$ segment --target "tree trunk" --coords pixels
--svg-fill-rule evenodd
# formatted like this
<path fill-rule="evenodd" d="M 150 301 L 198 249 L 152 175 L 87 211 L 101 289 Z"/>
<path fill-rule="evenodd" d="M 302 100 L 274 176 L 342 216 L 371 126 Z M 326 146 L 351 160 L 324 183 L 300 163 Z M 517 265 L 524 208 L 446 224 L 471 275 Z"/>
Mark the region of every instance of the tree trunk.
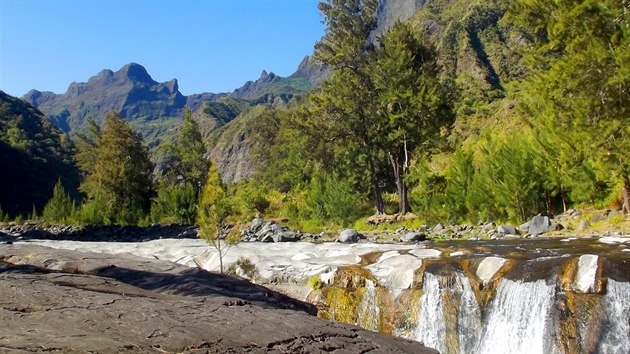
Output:
<path fill-rule="evenodd" d="M 405 164 L 402 163 L 400 157 L 389 154 L 390 160 L 393 170 L 397 188 L 397 192 L 399 199 L 399 214 L 403 215 L 411 211 L 411 209 L 408 200 L 408 194 L 407 187 L 404 181 L 404 174 L 406 170 Z"/>
<path fill-rule="evenodd" d="M 627 173 L 625 171 L 622 176 L 623 181 L 623 185 L 622 192 L 624 200 L 624 209 L 626 213 L 626 214 L 630 216 L 630 180 Z"/>

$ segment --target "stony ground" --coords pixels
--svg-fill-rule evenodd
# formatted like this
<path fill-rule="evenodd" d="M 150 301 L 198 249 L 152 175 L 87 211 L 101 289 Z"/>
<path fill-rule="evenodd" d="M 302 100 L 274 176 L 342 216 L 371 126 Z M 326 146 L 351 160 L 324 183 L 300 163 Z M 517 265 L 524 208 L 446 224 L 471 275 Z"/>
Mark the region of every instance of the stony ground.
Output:
<path fill-rule="evenodd" d="M 359 353 L 434 353 L 418 343 L 367 331 L 354 326 L 329 322 L 311 315 L 316 310 L 312 306 L 252 284 L 229 277 L 159 261 L 123 255 L 110 255 L 52 249 L 38 246 L 1 244 L 0 252 L 0 352 L 83 352 L 100 353 L 137 352 L 238 353 L 245 352 L 264 353 L 311 352 Z"/>

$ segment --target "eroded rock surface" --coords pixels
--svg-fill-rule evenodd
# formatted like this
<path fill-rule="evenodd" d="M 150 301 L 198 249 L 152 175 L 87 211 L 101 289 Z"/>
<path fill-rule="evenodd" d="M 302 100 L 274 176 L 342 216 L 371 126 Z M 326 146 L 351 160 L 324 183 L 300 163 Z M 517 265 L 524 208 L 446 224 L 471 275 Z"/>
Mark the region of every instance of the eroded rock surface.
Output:
<path fill-rule="evenodd" d="M 269 352 L 319 352 L 356 353 L 363 352 L 434 353 L 418 343 L 367 331 L 354 326 L 325 321 L 309 314 L 314 312 L 314 307 L 264 288 L 233 278 L 156 260 L 144 259 L 122 254 L 114 255 L 51 249 L 44 246 L 23 245 L 0 245 L 0 321 L 3 329 L 0 335 L 0 352 L 38 351 L 85 352 L 208 352 L 212 353 Z"/>

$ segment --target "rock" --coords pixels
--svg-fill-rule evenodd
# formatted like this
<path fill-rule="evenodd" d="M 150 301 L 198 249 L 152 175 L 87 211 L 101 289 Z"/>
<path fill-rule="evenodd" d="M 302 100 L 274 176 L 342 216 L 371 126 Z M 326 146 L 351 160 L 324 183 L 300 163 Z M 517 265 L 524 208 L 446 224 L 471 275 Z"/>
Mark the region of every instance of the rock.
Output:
<path fill-rule="evenodd" d="M 344 229 L 339 235 L 337 240 L 340 242 L 345 243 L 353 243 L 358 241 L 359 239 L 359 233 L 354 229 Z"/>
<path fill-rule="evenodd" d="M 251 223 L 250 230 L 254 233 L 255 233 L 263 226 L 264 222 L 263 220 L 258 218 L 254 218 Z"/>
<path fill-rule="evenodd" d="M 578 262 L 578 267 L 573 286 L 574 291 L 582 293 L 599 293 L 600 291 L 597 281 L 598 259 L 599 259 L 597 255 L 586 254 L 579 257 Z"/>
<path fill-rule="evenodd" d="M 489 222 L 491 223 L 488 223 L 482 226 L 483 229 L 486 230 L 491 230 L 495 229 L 496 225 L 494 222 Z"/>
<path fill-rule="evenodd" d="M 428 249 L 416 248 L 414 249 L 409 251 L 409 253 L 421 259 L 430 258 L 438 258 L 440 257 L 442 253 L 440 250 L 434 249 Z"/>
<path fill-rule="evenodd" d="M 538 216 L 534 216 L 530 223 L 529 227 L 527 232 L 532 235 L 537 234 L 541 234 L 549 231 L 551 224 L 549 217 L 540 215 L 536 215 Z"/>
<path fill-rule="evenodd" d="M 441 223 L 439 223 L 433 227 L 432 231 L 435 232 L 439 232 L 445 230 L 444 224 L 443 226 Z"/>
<path fill-rule="evenodd" d="M 272 235 L 273 242 L 295 242 L 300 240 L 299 236 L 295 232 L 289 231 L 285 231 L 280 233 Z"/>
<path fill-rule="evenodd" d="M 413 283 L 415 271 L 422 265 L 422 261 L 415 257 L 410 255 L 399 255 L 397 251 L 396 254 L 390 255 L 383 254 L 379 260 L 379 261 L 367 267 L 371 271 L 372 275 L 376 278 L 379 284 L 388 288 L 397 290 L 410 289 Z"/>
<path fill-rule="evenodd" d="M 3 309 L 0 313 L 0 323 L 8 324 L 2 328 L 2 337 L 11 338 L 9 349 L 5 344 L 2 351 L 25 352 L 39 351 L 117 353 L 128 352 L 229 353 L 262 352 L 284 353 L 291 352 L 311 353 L 328 352 L 335 353 L 364 352 L 437 353 L 416 342 L 365 330 L 355 326 L 332 322 L 317 317 L 315 307 L 260 286 L 231 277 L 161 261 L 124 255 L 86 253 L 26 245 L 0 246 L 0 259 L 12 259 L 10 263 L 0 262 L 0 291 Z M 47 267 L 54 264 L 64 264 L 64 269 L 52 271 Z"/>
<path fill-rule="evenodd" d="M 492 279 L 495 275 L 503 266 L 507 260 L 499 257 L 485 257 L 480 263 L 477 269 L 476 274 L 481 281 L 484 286 L 487 286 Z"/>
<path fill-rule="evenodd" d="M 579 224 L 578 229 L 579 231 L 583 231 L 590 227 L 590 223 L 585 219 L 582 219 Z"/>
<path fill-rule="evenodd" d="M 529 228 L 531 224 L 531 221 L 529 221 L 525 223 L 520 225 L 519 228 L 522 232 L 527 233 L 529 232 Z"/>
<path fill-rule="evenodd" d="M 504 235 L 519 235 L 519 233 L 514 226 L 510 225 L 501 225 L 497 227 L 497 232 Z"/>
<path fill-rule="evenodd" d="M 426 234 L 419 232 L 408 232 L 399 239 L 403 242 L 413 242 L 422 241 L 426 240 Z"/>

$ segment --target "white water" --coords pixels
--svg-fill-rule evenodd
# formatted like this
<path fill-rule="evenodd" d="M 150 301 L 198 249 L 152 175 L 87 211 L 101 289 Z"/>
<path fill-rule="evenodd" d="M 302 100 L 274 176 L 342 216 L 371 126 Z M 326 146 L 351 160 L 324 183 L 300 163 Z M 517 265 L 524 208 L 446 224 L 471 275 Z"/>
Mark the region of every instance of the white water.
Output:
<path fill-rule="evenodd" d="M 625 354 L 630 353 L 630 283 L 621 282 L 617 282 L 613 280 L 608 280 L 607 287 L 607 293 L 604 299 L 603 305 L 606 312 L 605 320 L 602 328 L 602 332 L 597 350 L 599 353 L 620 354 Z"/>
<path fill-rule="evenodd" d="M 366 329 L 378 332 L 379 331 L 380 313 L 380 307 L 378 303 L 376 284 L 370 280 L 366 280 L 365 294 L 364 295 L 358 309 L 358 319 L 356 324 Z"/>
<path fill-rule="evenodd" d="M 533 282 L 524 282 L 502 279 L 499 284 L 496 295 L 490 304 L 488 316 L 484 324 L 481 338 L 473 352 L 478 353 L 546 353 L 551 351 L 551 338 L 547 333 L 552 330 L 549 317 L 554 297 L 554 286 L 546 284 L 545 280 L 540 280 Z"/>
<path fill-rule="evenodd" d="M 470 353 L 473 349 L 481 328 L 481 323 L 479 306 L 476 300 L 468 279 L 464 274 L 456 273 L 452 279 L 452 284 L 445 284 L 446 279 L 426 272 L 423 287 L 423 294 L 421 298 L 421 307 L 416 330 L 412 339 L 422 342 L 427 346 L 434 348 L 442 353 L 457 352 L 456 348 L 448 346 L 446 342 L 447 335 L 453 335 L 452 331 L 456 330 L 459 341 L 459 353 Z M 446 321 L 445 306 L 454 306 L 459 302 L 456 328 L 448 328 Z"/>

